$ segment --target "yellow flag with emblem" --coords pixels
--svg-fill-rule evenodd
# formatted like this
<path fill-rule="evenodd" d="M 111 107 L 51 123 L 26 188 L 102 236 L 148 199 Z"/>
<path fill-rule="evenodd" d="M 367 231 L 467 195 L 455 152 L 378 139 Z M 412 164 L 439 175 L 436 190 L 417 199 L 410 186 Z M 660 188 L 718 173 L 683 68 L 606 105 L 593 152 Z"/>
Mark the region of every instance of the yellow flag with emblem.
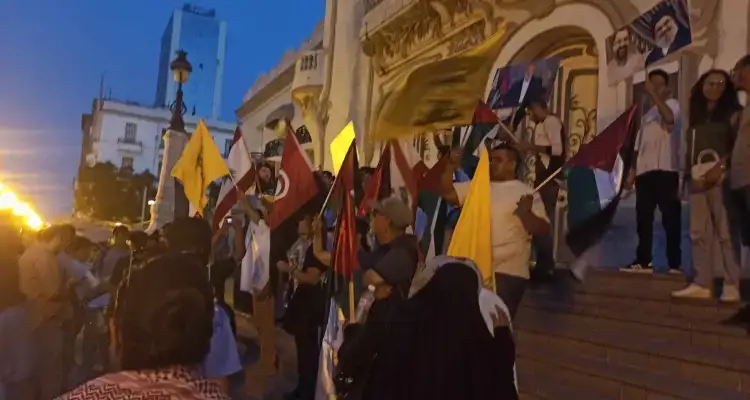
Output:
<path fill-rule="evenodd" d="M 447 254 L 451 256 L 468 258 L 473 260 L 481 272 L 485 287 L 494 291 L 494 271 L 492 265 L 492 254 L 491 231 L 490 225 L 487 221 L 491 220 L 490 182 L 489 169 L 489 157 L 487 149 L 482 145 L 479 162 L 461 211 L 459 219 L 453 233 Z"/>
<path fill-rule="evenodd" d="M 211 182 L 225 176 L 230 175 L 230 171 L 225 161 L 202 119 L 201 119 L 179 159 L 171 171 L 171 176 L 178 179 L 183 185 L 185 194 L 190 204 L 201 214 L 208 203 L 206 191 Z"/>
<path fill-rule="evenodd" d="M 407 139 L 416 135 L 470 124 L 478 102 L 483 95 L 490 73 L 502 47 L 507 25 L 503 24 L 492 36 L 479 45 L 449 57 L 416 68 L 394 85 L 393 89 L 383 95 L 371 127 L 371 139 L 379 141 L 395 139 Z"/>

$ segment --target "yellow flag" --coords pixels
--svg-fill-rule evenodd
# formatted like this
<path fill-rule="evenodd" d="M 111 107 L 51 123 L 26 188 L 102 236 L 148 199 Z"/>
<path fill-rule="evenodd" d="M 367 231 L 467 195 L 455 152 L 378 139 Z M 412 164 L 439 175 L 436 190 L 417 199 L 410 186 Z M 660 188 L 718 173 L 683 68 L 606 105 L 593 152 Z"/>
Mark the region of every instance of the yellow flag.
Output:
<path fill-rule="evenodd" d="M 470 124 L 476 107 L 483 94 L 493 66 L 500 52 L 507 25 L 502 25 L 495 34 L 479 45 L 447 58 L 418 67 L 409 73 L 388 93 L 384 94 L 379 104 L 378 110 L 372 126 L 371 138 L 380 141 L 409 138 L 416 135 Z"/>
<path fill-rule="evenodd" d="M 196 208 L 200 214 L 209 202 L 205 193 L 210 183 L 222 177 L 230 174 L 229 169 L 202 118 L 197 125 L 196 129 L 171 172 L 171 176 L 180 180 L 184 188 L 185 195 L 192 206 Z"/>
<path fill-rule="evenodd" d="M 353 123 L 349 122 L 335 138 L 331 141 L 330 146 L 334 175 L 338 175 L 338 171 L 343 163 L 347 153 L 352 143 L 355 139 L 356 135 Z"/>
<path fill-rule="evenodd" d="M 447 254 L 451 256 L 468 258 L 473 260 L 480 270 L 486 287 L 494 291 L 494 271 L 492 265 L 492 252 L 490 220 L 491 220 L 491 210 L 489 164 L 488 150 L 482 146 L 480 157 L 476 171 L 470 185 L 469 191 L 463 205 L 458 222 L 452 236 Z"/>

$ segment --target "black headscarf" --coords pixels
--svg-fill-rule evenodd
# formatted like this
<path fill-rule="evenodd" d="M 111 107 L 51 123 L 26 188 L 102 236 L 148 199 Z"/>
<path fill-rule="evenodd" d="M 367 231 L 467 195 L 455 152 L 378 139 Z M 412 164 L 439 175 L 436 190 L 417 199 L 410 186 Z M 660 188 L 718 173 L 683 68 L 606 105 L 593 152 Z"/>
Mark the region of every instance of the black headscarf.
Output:
<path fill-rule="evenodd" d="M 494 337 L 489 331 L 480 311 L 478 295 L 480 288 L 476 270 L 460 262 L 453 262 L 441 266 L 430 281 L 418 292 L 404 304 L 403 312 L 395 317 L 394 323 L 398 325 L 391 332 L 389 341 L 380 355 L 379 371 L 373 371 L 384 393 L 368 385 L 379 392 L 370 398 L 447 400 L 451 399 L 480 400 L 488 399 L 511 400 L 517 399 L 513 369 L 515 354 L 510 328 L 496 327 Z"/>

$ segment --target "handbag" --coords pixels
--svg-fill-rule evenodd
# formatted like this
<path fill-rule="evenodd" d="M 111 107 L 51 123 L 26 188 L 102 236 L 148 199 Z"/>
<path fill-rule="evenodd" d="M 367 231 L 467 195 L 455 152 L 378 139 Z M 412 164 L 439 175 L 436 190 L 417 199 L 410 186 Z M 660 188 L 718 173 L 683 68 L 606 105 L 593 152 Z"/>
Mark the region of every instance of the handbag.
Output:
<path fill-rule="evenodd" d="M 719 163 L 721 158 L 716 150 L 712 149 L 704 149 L 699 153 L 695 159 L 695 163 L 691 167 L 690 173 L 692 180 L 698 183 L 702 183 L 704 180 L 707 173 Z M 691 143 L 691 154 L 695 154 L 696 130 L 694 128 Z"/>

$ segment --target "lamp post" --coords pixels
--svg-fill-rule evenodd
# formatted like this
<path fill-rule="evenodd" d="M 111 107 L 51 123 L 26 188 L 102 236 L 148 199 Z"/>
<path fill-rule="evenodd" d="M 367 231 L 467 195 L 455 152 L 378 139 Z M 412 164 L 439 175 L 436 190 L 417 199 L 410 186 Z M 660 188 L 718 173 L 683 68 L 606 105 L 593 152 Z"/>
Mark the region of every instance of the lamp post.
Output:
<path fill-rule="evenodd" d="M 174 80 L 177 84 L 177 90 L 175 100 L 170 107 L 172 112 L 169 125 L 165 130 L 164 139 L 165 143 L 161 169 L 159 175 L 159 184 L 156 197 L 152 206 L 151 221 L 147 231 L 152 232 L 162 227 L 176 218 L 188 216 L 190 207 L 182 185 L 179 181 L 171 176 L 171 171 L 182 153 L 188 141 L 188 135 L 185 131 L 185 126 L 183 115 L 187 109 L 183 100 L 182 85 L 187 81 L 192 70 L 192 66 L 187 59 L 187 53 L 182 50 L 178 50 L 175 58 L 170 64 L 170 69 Z"/>
<path fill-rule="evenodd" d="M 187 59 L 187 52 L 178 49 L 176 58 L 170 64 L 170 70 L 172 71 L 174 80 L 177 84 L 177 90 L 175 100 L 172 106 L 172 115 L 168 130 L 177 133 L 181 135 L 179 155 L 169 167 L 169 173 L 181 154 L 187 142 L 188 135 L 185 131 L 185 126 L 183 116 L 187 109 L 183 101 L 182 85 L 187 81 L 192 70 L 192 66 Z M 174 194 L 174 218 L 188 216 L 190 205 L 185 195 L 183 185 L 176 178 L 172 178 L 174 182 L 175 189 Z"/>

